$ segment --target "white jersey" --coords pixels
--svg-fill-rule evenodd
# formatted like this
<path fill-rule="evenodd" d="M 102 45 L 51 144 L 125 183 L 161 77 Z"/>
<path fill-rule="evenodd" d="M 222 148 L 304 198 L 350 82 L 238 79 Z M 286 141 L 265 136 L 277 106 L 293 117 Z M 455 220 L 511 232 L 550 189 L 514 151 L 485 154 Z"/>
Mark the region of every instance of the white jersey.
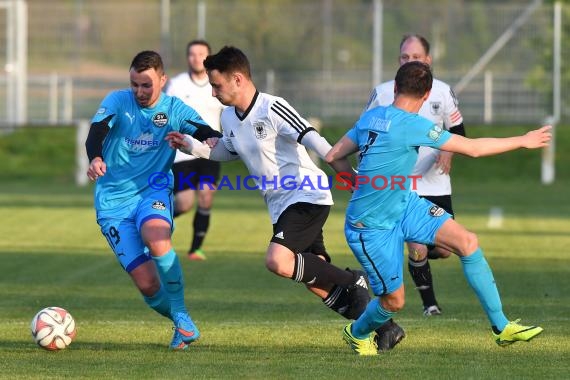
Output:
<path fill-rule="evenodd" d="M 191 78 L 188 72 L 183 72 L 170 79 L 165 92 L 169 95 L 178 97 L 185 103 L 195 109 L 205 122 L 216 130 L 221 131 L 220 122 L 220 116 L 224 107 L 216 98 L 212 96 L 212 88 L 209 81 L 202 85 L 195 83 Z M 177 150 L 174 162 L 186 161 L 197 158 Z"/>
<path fill-rule="evenodd" d="M 311 125 L 304 119 L 283 98 L 257 92 L 247 111 L 241 117 L 233 106 L 224 110 L 221 117 L 221 123 L 223 127 L 223 144 L 230 152 L 238 154 L 247 167 L 253 180 L 261 192 L 268 207 L 272 223 L 275 224 L 283 211 L 289 206 L 298 202 L 304 202 L 323 205 L 333 205 L 328 177 L 310 158 L 306 149 L 301 143 L 306 133 L 316 133 Z"/>
<path fill-rule="evenodd" d="M 440 127 L 448 130 L 462 123 L 463 119 L 458 107 L 458 102 L 451 88 L 444 82 L 434 79 L 430 95 L 424 103 L 418 113 L 422 116 L 432 121 Z M 413 175 L 421 175 L 421 179 L 417 180 L 417 187 L 416 191 L 419 195 L 428 196 L 433 196 L 450 195 L 452 191 L 450 177 L 448 174 L 440 174 L 439 169 L 434 164 L 440 152 L 436 149 L 422 146 L 419 150 L 418 157 L 414 168 Z M 394 80 L 377 85 L 372 92 L 365 111 L 378 106 L 383 106 L 391 104 L 394 100 Z"/>

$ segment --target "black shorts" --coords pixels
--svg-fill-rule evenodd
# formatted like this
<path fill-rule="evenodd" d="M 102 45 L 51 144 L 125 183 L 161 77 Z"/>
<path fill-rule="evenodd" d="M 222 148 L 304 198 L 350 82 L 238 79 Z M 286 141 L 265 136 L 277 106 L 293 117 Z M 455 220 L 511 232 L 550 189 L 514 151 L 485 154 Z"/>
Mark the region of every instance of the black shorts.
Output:
<path fill-rule="evenodd" d="M 319 255 L 323 255 L 328 258 L 325 247 L 323 237 L 323 227 L 326 221 L 330 211 L 330 206 L 326 205 L 318 205 L 310 203 L 298 202 L 287 207 L 280 216 L 276 224 L 273 225 L 273 235 L 271 242 L 277 243 L 286 247 L 295 253 L 310 252 Z"/>
<path fill-rule="evenodd" d="M 444 195 L 442 196 L 419 196 L 428 200 L 438 206 L 442 208 L 447 212 L 453 217 L 454 217 L 454 212 L 453 212 L 451 195 Z"/>
<path fill-rule="evenodd" d="M 206 159 L 198 158 L 196 159 L 178 162 L 173 164 L 172 169 L 174 177 L 174 194 L 187 189 L 196 190 L 207 189 L 215 186 L 220 178 L 220 162 L 208 160 Z"/>

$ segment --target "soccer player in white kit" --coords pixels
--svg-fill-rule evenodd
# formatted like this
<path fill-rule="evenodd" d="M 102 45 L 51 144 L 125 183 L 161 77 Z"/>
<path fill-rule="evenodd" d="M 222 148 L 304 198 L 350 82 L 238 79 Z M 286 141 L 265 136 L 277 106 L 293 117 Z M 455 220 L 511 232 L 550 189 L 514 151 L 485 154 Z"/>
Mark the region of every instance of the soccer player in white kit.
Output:
<path fill-rule="evenodd" d="M 197 156 L 222 161 L 241 158 L 247 167 L 257 187 L 261 192 L 268 207 L 273 227 L 273 235 L 266 253 L 266 267 L 275 274 L 305 284 L 309 290 L 321 298 L 325 305 L 349 319 L 357 318 L 362 312 L 369 299 L 367 280 L 361 270 L 343 270 L 331 264 L 324 245 L 322 229 L 333 203 L 327 176 L 311 160 L 305 147 L 314 151 L 323 158 L 332 146 L 282 98 L 259 92 L 252 81 L 249 61 L 240 49 L 226 46 L 216 54 L 208 57 L 204 62 L 213 90 L 212 94 L 228 107 L 223 111 L 221 121 L 224 136 L 211 148 L 177 132 L 167 136 L 173 148 L 180 148 Z"/>
<path fill-rule="evenodd" d="M 193 235 L 190 247 L 187 254 L 190 260 L 205 260 L 206 256 L 201 247 L 207 233 L 210 222 L 210 216 L 216 189 L 215 185 L 220 177 L 220 162 L 197 158 L 177 150 L 173 166 L 175 203 L 174 216 L 175 217 L 191 210 L 196 196 L 197 205 L 193 220 Z M 168 95 L 178 97 L 185 103 L 194 108 L 207 123 L 216 130 L 221 131 L 220 122 L 220 116 L 224 107 L 216 98 L 211 96 L 212 90 L 203 62 L 206 57 L 212 52 L 210 46 L 206 40 L 193 40 L 188 43 L 186 47 L 188 70 L 173 77 L 169 80 L 165 91 Z M 204 183 L 204 178 L 208 178 L 208 184 Z"/>
<path fill-rule="evenodd" d="M 417 188 L 413 189 L 420 196 L 445 209 L 449 214 L 454 215 L 452 206 L 450 172 L 453 153 L 422 146 L 419 150 L 418 158 L 412 175 L 422 176 L 417 180 Z M 407 267 L 422 298 L 424 315 L 428 316 L 441 314 L 441 309 L 436 300 L 428 257 L 432 259 L 449 257 L 451 252 L 438 247 L 408 242 L 409 259 Z M 458 107 L 458 102 L 450 86 L 440 80 L 434 79 L 430 95 L 419 111 L 420 115 L 432 121 L 440 127 L 454 134 L 465 136 L 465 132 L 462 116 Z M 429 43 L 423 36 L 415 34 L 404 35 L 400 45 L 399 65 L 412 61 L 418 61 L 431 65 L 430 47 Z M 366 111 L 379 106 L 389 106 L 394 100 L 394 79 L 374 87 L 365 110 Z"/>

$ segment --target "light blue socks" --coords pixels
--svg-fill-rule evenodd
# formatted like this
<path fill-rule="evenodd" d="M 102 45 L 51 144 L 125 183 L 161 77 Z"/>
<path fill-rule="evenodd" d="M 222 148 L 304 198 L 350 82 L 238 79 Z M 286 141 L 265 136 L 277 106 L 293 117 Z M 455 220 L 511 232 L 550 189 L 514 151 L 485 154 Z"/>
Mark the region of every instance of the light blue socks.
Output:
<path fill-rule="evenodd" d="M 362 315 L 352 323 L 352 329 L 351 334 L 358 339 L 364 339 L 368 337 L 371 332 L 375 330 L 391 318 L 394 313 L 383 309 L 379 302 L 378 296 L 371 300 Z"/>
<path fill-rule="evenodd" d="M 502 310 L 502 306 L 500 296 L 491 270 L 483 254 L 482 250 L 479 247 L 474 253 L 469 256 L 464 257 L 460 257 L 464 274 L 469 284 L 475 292 L 492 326 L 494 326 L 501 332 L 509 322 Z"/>
<path fill-rule="evenodd" d="M 149 297 L 143 295 L 144 301 L 154 310 L 160 314 L 170 319 L 171 319 L 171 307 L 170 301 L 162 283 L 160 288 L 154 295 Z"/>
<path fill-rule="evenodd" d="M 173 248 L 169 252 L 162 256 L 158 257 L 153 256 L 153 260 L 155 261 L 162 284 L 163 284 L 171 304 L 171 313 L 173 314 L 177 312 L 186 312 L 186 309 L 184 301 L 184 280 L 180 263 L 180 262 Z"/>

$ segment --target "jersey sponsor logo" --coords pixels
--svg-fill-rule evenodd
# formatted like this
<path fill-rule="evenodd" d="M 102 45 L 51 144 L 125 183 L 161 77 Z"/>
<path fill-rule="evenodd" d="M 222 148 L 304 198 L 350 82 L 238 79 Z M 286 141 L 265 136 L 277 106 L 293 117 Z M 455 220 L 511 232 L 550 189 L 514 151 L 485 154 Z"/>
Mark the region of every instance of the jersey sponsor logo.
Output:
<path fill-rule="evenodd" d="M 442 132 L 443 134 L 443 129 L 437 125 L 434 125 L 429 131 L 427 136 L 432 140 L 434 141 L 438 141 L 441 136 Z"/>
<path fill-rule="evenodd" d="M 232 138 L 230 137 L 235 137 L 234 132 L 233 134 L 233 130 L 231 130 L 230 133 L 229 137 Z"/>
<path fill-rule="evenodd" d="M 166 206 L 164 202 L 160 201 L 154 201 L 152 205 L 152 208 L 158 210 L 166 210 Z"/>
<path fill-rule="evenodd" d="M 440 115 L 442 110 L 442 105 L 440 101 L 433 101 L 435 102 L 430 101 L 430 111 L 432 115 Z"/>
<path fill-rule="evenodd" d="M 283 231 L 282 231 L 278 232 L 278 233 L 274 235 L 275 238 L 284 239 L 284 235 Z"/>
<path fill-rule="evenodd" d="M 434 217 L 439 217 L 443 215 L 444 215 L 445 211 L 444 209 L 438 206 L 434 205 L 429 208 L 429 214 Z"/>
<path fill-rule="evenodd" d="M 154 135 L 151 133 L 143 133 L 135 138 L 125 137 L 126 144 L 130 147 L 132 151 L 142 152 L 147 150 L 151 148 L 155 148 L 159 146 L 160 141 L 154 139 Z"/>
<path fill-rule="evenodd" d="M 106 108 L 104 107 L 102 107 L 98 109 L 96 113 L 97 114 L 105 114 L 106 110 Z"/>
<path fill-rule="evenodd" d="M 267 133 L 265 125 L 263 121 L 258 121 L 253 123 L 254 131 L 255 131 L 255 135 L 257 139 L 264 139 L 267 135 Z"/>
<path fill-rule="evenodd" d="M 156 127 L 161 128 L 165 126 L 168 122 L 168 117 L 164 112 L 160 112 L 154 115 L 153 114 L 152 121 L 153 123 Z"/>

